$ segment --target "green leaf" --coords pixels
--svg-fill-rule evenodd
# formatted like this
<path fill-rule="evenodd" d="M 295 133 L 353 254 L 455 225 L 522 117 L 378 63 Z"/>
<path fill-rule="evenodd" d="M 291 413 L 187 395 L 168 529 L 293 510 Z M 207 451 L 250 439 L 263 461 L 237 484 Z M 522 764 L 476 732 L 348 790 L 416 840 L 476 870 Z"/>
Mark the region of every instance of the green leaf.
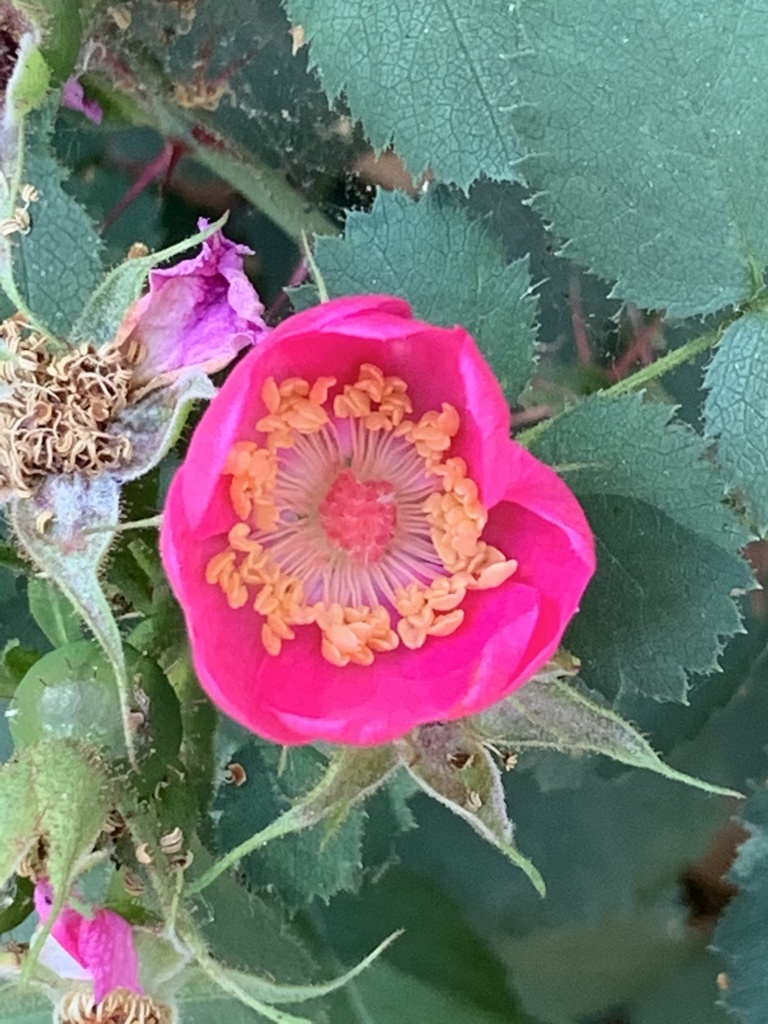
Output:
<path fill-rule="evenodd" d="M 768 527 L 768 312 L 746 313 L 726 329 L 706 374 L 704 384 L 709 389 L 704 408 L 706 436 L 718 440 L 718 462 L 723 467 L 731 487 L 741 489 L 756 520 L 759 532 L 763 533 Z"/>
<path fill-rule="evenodd" d="M 38 47 L 32 41 L 31 35 L 27 35 L 21 42 L 15 67 L 8 83 L 5 101 L 13 113 L 13 121 L 18 122 L 42 104 L 49 87 L 50 69 Z"/>
<path fill-rule="evenodd" d="M 30 610 L 35 620 L 52 645 L 60 647 L 78 640 L 82 637 L 81 619 L 67 599 L 50 581 L 38 577 L 34 577 L 28 581 L 28 597 Z"/>
<path fill-rule="evenodd" d="M 446 327 L 461 324 L 473 335 L 498 376 L 510 400 L 515 401 L 533 373 L 536 304 L 526 258 L 507 264 L 500 241 L 486 225 L 472 221 L 442 192 L 434 189 L 417 203 L 403 194 L 380 191 L 370 213 L 349 212 L 343 238 L 317 238 L 314 256 L 330 296 L 378 292 L 398 295 L 410 301 L 418 318 Z"/>
<path fill-rule="evenodd" d="M 40 569 L 53 579 L 80 614 L 104 650 L 114 669 L 120 698 L 124 735 L 129 756 L 133 757 L 133 742 L 130 724 L 131 687 L 128 680 L 121 637 L 111 609 L 99 581 L 99 568 L 114 536 L 113 527 L 119 520 L 119 485 L 114 478 L 106 474 L 90 480 L 79 474 L 48 477 L 31 498 L 11 500 L 10 519 L 18 540 Z M 45 532 L 38 530 L 38 518 L 43 511 L 48 514 L 49 524 Z"/>
<path fill-rule="evenodd" d="M 768 146 L 768 97 L 755 88 L 764 71 L 764 11 L 741 0 L 638 0 L 630 5 L 618 0 L 534 0 L 518 6 L 527 50 L 508 65 L 524 101 L 512 119 L 531 156 L 523 171 L 537 194 L 537 205 L 558 235 L 568 240 L 563 252 L 605 278 L 617 281 L 613 294 L 647 308 L 664 308 L 675 317 L 714 311 L 747 298 L 753 288 L 754 269 L 768 263 L 768 183 L 764 171 L 764 155 Z"/>
<path fill-rule="evenodd" d="M 100 747 L 119 757 L 123 754 L 119 699 L 112 669 L 98 646 L 93 641 L 80 640 L 62 646 L 44 655 L 35 662 L 18 685 L 9 717 L 9 724 L 16 749 L 35 743 L 46 737 L 81 740 Z"/>
<path fill-rule="evenodd" d="M 58 98 L 54 97 L 44 108 L 31 114 L 27 120 L 21 184 L 30 184 L 38 190 L 39 198 L 28 207 L 32 226 L 27 234 L 12 236 L 12 274 L 21 295 L 36 319 L 55 335 L 65 336 L 102 279 L 101 242 L 93 224 L 83 209 L 63 188 L 66 173 L 51 154 L 49 136 Z"/>
<path fill-rule="evenodd" d="M 484 740 L 515 750 L 527 748 L 551 749 L 570 754 L 598 753 L 624 764 L 653 771 L 668 778 L 714 794 L 739 797 L 738 793 L 703 781 L 675 770 L 663 761 L 639 732 L 617 714 L 590 697 L 573 682 L 569 683 L 557 678 L 535 678 L 503 701 L 472 719 L 473 726 Z"/>
<path fill-rule="evenodd" d="M 324 850 L 343 827 L 356 805 L 374 793 L 394 775 L 398 766 L 396 753 L 390 745 L 375 747 L 339 747 L 324 767 L 322 774 L 318 772 L 318 752 L 310 748 L 286 748 L 295 759 L 292 768 L 277 759 L 276 748 L 266 746 L 258 752 L 255 739 L 241 749 L 254 759 L 256 769 L 266 773 L 269 786 L 261 784 L 262 793 L 253 795 L 263 814 L 268 807 L 266 815 L 269 824 L 259 830 L 247 829 L 245 838 L 186 888 L 189 894 L 200 892 L 210 885 L 226 870 L 273 841 L 310 829 L 322 821 L 328 822 L 320 843 Z M 286 811 L 275 818 L 271 805 L 282 806 L 290 802 L 291 794 L 296 797 Z M 320 778 L 308 792 L 297 792 L 319 774 Z M 303 882 L 298 876 L 289 883 L 298 887 Z M 228 803 L 231 798 L 221 795 L 222 803 Z M 350 839 L 354 840 L 354 830 L 350 829 Z M 249 777 L 246 769 L 246 783 Z"/>
<path fill-rule="evenodd" d="M 50 1001 L 35 991 L 24 991 L 17 986 L 5 984 L 0 987 L 0 1024 L 50 1024 L 51 1020 L 52 1007 Z"/>
<path fill-rule="evenodd" d="M 730 593 L 751 588 L 753 575 L 738 553 L 750 537 L 722 500 L 724 486 L 716 469 L 705 459 L 706 443 L 690 428 L 669 422 L 671 408 L 643 401 L 638 395 L 608 400 L 598 395 L 559 417 L 533 444 L 533 452 L 549 464 L 562 468 L 566 481 L 581 501 L 596 537 L 598 568 L 566 637 L 566 645 L 580 658 L 585 682 L 611 697 L 640 693 L 660 699 L 686 701 L 689 672 L 704 673 L 716 667 L 722 640 L 741 630 L 741 618 Z"/>
<path fill-rule="evenodd" d="M 431 167 L 439 179 L 456 183 L 465 190 L 482 173 L 493 179 L 517 179 L 516 164 L 522 155 L 512 127 L 511 111 L 519 100 L 512 58 L 522 43 L 517 13 L 505 0 L 488 0 L 482 4 L 432 0 L 415 5 L 404 0 L 391 0 L 387 4 L 350 3 L 345 0 L 287 0 L 286 7 L 292 22 L 303 27 L 310 44 L 310 62 L 318 67 L 324 89 L 332 99 L 343 92 L 355 118 L 361 119 L 367 136 L 378 150 L 392 143 L 414 177 Z"/>
<path fill-rule="evenodd" d="M 343 889 L 356 890 L 361 883 L 361 848 L 364 825 L 364 812 L 355 808 L 330 836 L 322 824 L 293 834 L 248 855 L 242 862 L 241 869 L 249 887 L 256 890 L 270 889 L 278 893 L 292 912 L 319 898 L 324 901 Z M 272 822 L 290 806 L 290 802 L 310 789 L 317 781 L 326 760 L 312 747 L 291 748 L 287 755 L 284 770 L 279 771 L 280 748 L 264 745 L 254 741 L 236 751 L 232 759 L 245 769 L 247 782 L 241 786 L 224 784 L 213 807 L 220 815 L 217 827 L 217 842 L 222 853 L 226 852 Z"/>
<path fill-rule="evenodd" d="M 739 893 L 728 907 L 714 935 L 714 947 L 726 958 L 728 986 L 723 998 L 726 1006 L 742 1024 L 764 1024 L 768 1010 L 768 976 L 764 968 L 768 955 L 768 933 L 764 924 L 768 918 L 768 793 L 764 787 L 756 788 L 743 810 L 742 821 L 749 832 L 749 838 L 741 845 L 730 875 L 731 879 L 739 888 Z"/>
<path fill-rule="evenodd" d="M 534 864 L 519 852 L 513 841 L 513 826 L 508 816 L 500 771 L 488 752 L 471 730 L 470 719 L 456 723 L 440 723 L 421 727 L 395 743 L 402 762 L 417 783 L 429 796 L 443 804 L 465 821 L 484 839 L 495 846 L 524 871 L 541 896 L 545 893 L 544 881 Z"/>
<path fill-rule="evenodd" d="M 202 242 L 221 229 L 226 222 L 228 213 L 215 223 L 177 244 L 146 256 L 126 260 L 110 271 L 88 301 L 73 327 L 71 337 L 72 342 L 89 341 L 96 345 L 104 344 L 113 339 L 129 307 L 140 297 L 150 271 L 159 264 L 186 252 L 189 248 Z"/>
<path fill-rule="evenodd" d="M 332 1024 L 362 1024 L 370 1020 L 380 1024 L 401 1024 L 405 1022 L 450 1021 L 459 1024 L 521 1024 L 528 1021 L 508 988 L 505 967 L 480 936 L 486 929 L 481 917 L 472 912 L 477 931 L 446 888 L 435 881 L 436 873 L 429 871 L 427 878 L 397 866 L 376 883 L 365 887 L 358 896 L 339 896 L 321 913 L 323 938 L 344 963 L 355 960 L 385 932 L 402 927 L 403 934 L 380 961 L 374 964 L 333 1001 Z M 442 847 L 448 836 L 437 827 L 420 837 Z M 471 866 L 475 878 L 475 862 L 471 856 L 461 864 Z M 456 864 L 455 849 L 446 851 L 449 861 Z M 518 877 L 498 858 L 507 876 Z M 347 1006 L 340 1006 L 345 994 Z M 503 883 L 494 894 L 504 891 Z"/>

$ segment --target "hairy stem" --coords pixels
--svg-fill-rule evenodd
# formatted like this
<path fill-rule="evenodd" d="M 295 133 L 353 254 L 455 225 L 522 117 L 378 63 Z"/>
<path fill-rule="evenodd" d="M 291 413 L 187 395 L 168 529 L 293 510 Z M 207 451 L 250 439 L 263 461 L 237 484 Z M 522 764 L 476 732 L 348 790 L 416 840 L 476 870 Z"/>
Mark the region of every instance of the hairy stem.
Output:
<path fill-rule="evenodd" d="M 661 377 L 711 348 L 718 342 L 728 323 L 692 339 L 649 365 L 598 393 L 601 398 L 612 398 L 635 391 L 644 387 L 652 381 Z M 562 416 L 570 412 L 568 407 L 556 415 L 517 435 L 516 441 L 529 449 L 548 428 Z"/>

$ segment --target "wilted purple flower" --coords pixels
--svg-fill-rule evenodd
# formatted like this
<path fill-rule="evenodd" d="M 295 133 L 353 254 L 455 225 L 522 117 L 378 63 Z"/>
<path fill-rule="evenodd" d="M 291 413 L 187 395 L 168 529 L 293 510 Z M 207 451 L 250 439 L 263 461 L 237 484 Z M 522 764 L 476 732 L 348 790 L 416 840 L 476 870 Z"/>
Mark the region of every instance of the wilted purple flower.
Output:
<path fill-rule="evenodd" d="M 242 257 L 253 252 L 248 247 L 231 242 L 219 230 L 203 243 L 199 254 L 172 267 L 150 271 L 150 290 L 129 309 L 118 331 L 115 346 L 129 346 L 137 342 L 146 353 L 134 373 L 133 386 L 144 386 L 152 382 L 162 384 L 189 370 L 196 369 L 211 373 L 227 364 L 242 348 L 252 345 L 267 333 L 268 329 L 262 318 L 264 307 L 244 271 Z M 201 231 L 209 225 L 202 217 L 197 223 Z"/>

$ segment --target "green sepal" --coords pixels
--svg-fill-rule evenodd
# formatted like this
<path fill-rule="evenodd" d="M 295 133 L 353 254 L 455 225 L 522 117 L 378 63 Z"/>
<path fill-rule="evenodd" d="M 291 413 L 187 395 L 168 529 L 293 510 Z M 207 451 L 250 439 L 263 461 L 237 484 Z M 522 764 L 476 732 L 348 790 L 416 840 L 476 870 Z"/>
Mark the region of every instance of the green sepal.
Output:
<path fill-rule="evenodd" d="M 501 702 L 471 719 L 479 736 L 485 741 L 512 751 L 529 748 L 555 750 L 568 754 L 597 753 L 632 767 L 643 768 L 709 793 L 722 796 L 741 797 L 739 793 L 698 779 L 676 770 L 664 762 L 640 733 L 620 716 L 600 702 L 596 694 L 591 694 L 577 681 L 568 682 L 557 678 L 535 678 Z"/>
<path fill-rule="evenodd" d="M 508 816 L 500 769 L 473 731 L 469 719 L 457 722 L 433 724 L 421 727 L 395 743 L 402 763 L 423 790 L 471 825 L 480 836 L 503 852 L 514 864 L 522 869 L 540 894 L 545 895 L 545 884 L 538 870 L 516 847 L 513 840 L 514 827 Z"/>

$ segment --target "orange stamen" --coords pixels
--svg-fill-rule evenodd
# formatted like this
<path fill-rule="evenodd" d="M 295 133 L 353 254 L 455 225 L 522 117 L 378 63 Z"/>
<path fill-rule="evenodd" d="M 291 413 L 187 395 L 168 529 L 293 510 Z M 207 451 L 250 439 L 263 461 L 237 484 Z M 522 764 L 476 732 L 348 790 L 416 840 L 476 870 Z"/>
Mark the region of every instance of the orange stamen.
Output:
<path fill-rule="evenodd" d="M 376 656 L 403 645 L 416 651 L 431 637 L 447 637 L 460 627 L 466 614 L 461 606 L 468 591 L 499 587 L 515 573 L 518 564 L 481 539 L 488 516 L 464 460 L 448 454 L 461 425 L 457 410 L 449 404 L 423 414 L 417 422 L 405 418 L 413 411 L 405 382 L 372 364 L 361 364 L 355 384 L 347 384 L 330 399 L 336 378 L 265 380 L 261 395 L 267 413 L 255 425 L 266 436 L 263 444 L 244 440 L 234 443 L 222 472 L 230 478 L 229 496 L 238 519 L 228 534 L 227 547 L 212 557 L 206 568 L 206 582 L 219 586 L 232 609 L 248 604 L 262 617 L 261 638 L 266 653 L 277 657 L 284 643 L 295 638 L 294 626 L 315 624 L 320 633 L 322 655 L 335 666 L 370 665 Z M 396 486 L 370 467 L 363 476 L 349 466 L 352 457 L 340 454 L 328 468 L 335 476 L 318 473 L 320 492 L 307 506 L 294 507 L 295 495 L 302 494 L 295 464 L 309 453 L 330 459 L 339 438 L 331 424 L 329 412 L 338 420 L 356 420 L 353 451 L 367 452 L 360 465 L 376 466 L 377 451 L 398 451 L 397 458 L 418 460 L 400 479 L 419 498 L 401 515 Z M 379 582 L 391 611 L 383 604 L 308 598 L 302 579 L 304 567 L 312 564 L 314 546 L 319 558 L 328 558 L 329 573 L 344 573 L 349 563 Z M 379 564 L 410 530 L 416 530 L 411 542 L 434 548 L 433 562 L 425 561 L 424 578 L 385 587 Z M 280 450 L 295 448 L 294 468 L 283 484 Z M 303 553 L 294 552 L 289 543 L 292 530 L 306 530 Z M 327 431 L 309 450 L 301 438 Z M 366 438 L 378 432 L 391 438 L 368 443 Z M 376 595 L 372 582 L 364 584 L 364 594 Z M 319 588 L 316 562 L 311 587 Z M 429 478 L 435 478 L 436 489 L 429 493 Z M 359 585 L 349 582 L 350 595 Z"/>

